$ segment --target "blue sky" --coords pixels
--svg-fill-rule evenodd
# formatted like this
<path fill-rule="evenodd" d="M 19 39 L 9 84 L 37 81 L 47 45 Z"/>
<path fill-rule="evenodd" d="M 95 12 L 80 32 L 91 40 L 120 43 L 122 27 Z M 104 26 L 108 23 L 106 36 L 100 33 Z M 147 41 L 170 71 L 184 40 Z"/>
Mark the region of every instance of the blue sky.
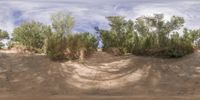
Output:
<path fill-rule="evenodd" d="M 39 21 L 46 24 L 50 24 L 51 23 L 50 19 L 50 15 L 55 12 L 62 11 L 67 11 L 72 12 L 76 20 L 76 24 L 74 30 L 75 31 L 81 32 L 85 31 L 94 32 L 94 26 L 98 26 L 101 28 L 108 28 L 108 23 L 104 16 L 110 16 L 117 15 L 124 16 L 128 18 L 133 19 L 144 15 L 149 16 L 155 13 L 161 13 L 165 14 L 167 20 L 173 15 L 180 16 L 185 18 L 186 22 L 185 26 L 191 28 L 200 28 L 200 0 L 0 0 L 0 28 L 6 30 L 12 34 L 13 29 L 17 26 L 22 22 L 28 20 L 34 20 Z"/>

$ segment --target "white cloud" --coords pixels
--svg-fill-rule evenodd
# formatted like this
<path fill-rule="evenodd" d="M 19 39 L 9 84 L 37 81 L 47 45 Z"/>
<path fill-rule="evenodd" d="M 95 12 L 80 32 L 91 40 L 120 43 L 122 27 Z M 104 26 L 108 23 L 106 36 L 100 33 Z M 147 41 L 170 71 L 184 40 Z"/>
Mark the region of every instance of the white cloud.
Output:
<path fill-rule="evenodd" d="M 108 0 L 54 0 L 14 0 L 16 1 L 0 0 L 0 27 L 12 33 L 13 28 L 17 26 L 17 24 L 24 20 L 28 20 L 33 19 L 50 25 L 50 17 L 51 13 L 64 10 L 72 12 L 75 17 L 76 21 L 75 31 L 87 31 L 94 32 L 93 28 L 97 25 L 103 28 L 108 28 L 108 22 L 105 18 L 105 16 L 118 15 L 124 16 L 128 18 L 135 18 L 142 15 L 150 15 L 154 13 L 164 13 L 166 16 L 166 18 L 170 18 L 170 16 L 174 15 L 183 16 L 186 20 L 186 25 L 191 28 L 200 27 L 200 15 L 199 17 L 200 11 L 197 9 L 200 9 L 200 1 L 190 0 L 170 0 L 166 1 L 160 0 Z"/>

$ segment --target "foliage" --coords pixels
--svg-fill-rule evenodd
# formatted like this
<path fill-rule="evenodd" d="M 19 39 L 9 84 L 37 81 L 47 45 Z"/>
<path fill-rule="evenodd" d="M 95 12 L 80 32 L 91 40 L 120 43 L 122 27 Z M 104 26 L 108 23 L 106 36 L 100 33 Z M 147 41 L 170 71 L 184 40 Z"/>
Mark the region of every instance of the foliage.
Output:
<path fill-rule="evenodd" d="M 200 48 L 200 29 L 195 30 L 194 28 L 194 30 L 190 30 L 186 28 L 185 27 L 183 33 L 185 34 L 183 36 L 187 41 L 192 42 L 195 48 Z"/>
<path fill-rule="evenodd" d="M 198 39 L 199 39 L 199 35 L 197 35 L 198 32 L 195 30 L 191 31 L 185 30 L 182 36 L 176 35 L 181 33 L 176 32 L 176 31 L 183 27 L 184 21 L 185 20 L 181 17 L 174 16 L 169 20 L 168 21 L 164 20 L 164 15 L 162 14 L 155 14 L 154 16 L 150 17 L 145 17 L 145 16 L 137 18 L 135 21 L 129 20 L 125 20 L 124 17 L 117 16 L 107 17 L 110 23 L 111 29 L 109 30 L 100 30 L 101 36 L 104 44 L 103 49 L 105 50 L 111 47 L 117 48 L 123 53 L 132 53 L 138 55 L 160 56 L 175 57 L 180 57 L 190 53 L 193 52 L 194 47 L 193 42 Z"/>
<path fill-rule="evenodd" d="M 53 29 L 55 30 L 57 34 L 65 35 L 71 33 L 71 31 L 74 26 L 75 22 L 74 17 L 72 17 L 71 13 L 65 12 L 57 12 L 59 13 L 55 13 L 51 16 L 52 24 Z"/>
<path fill-rule="evenodd" d="M 65 54 L 64 53 L 66 49 L 66 37 L 63 37 L 59 35 L 54 33 L 53 35 L 53 33 L 49 35 L 46 40 L 45 45 L 45 52 L 47 55 L 48 56 L 52 59 L 55 60 L 60 60 L 65 58 Z"/>
<path fill-rule="evenodd" d="M 52 24 L 53 30 L 56 32 L 50 32 L 46 37 L 44 49 L 45 49 L 45 53 L 52 59 L 54 60 L 58 60 L 66 58 L 65 52 L 67 47 L 67 42 L 66 37 L 67 39 L 66 35 L 69 34 L 71 34 L 71 31 L 74 26 L 74 19 L 71 15 L 70 13 L 59 12 L 54 14 L 53 14 L 51 18 L 52 22 Z"/>
<path fill-rule="evenodd" d="M 178 17 L 174 16 L 168 21 L 166 21 L 164 20 L 164 16 L 161 14 L 156 14 L 152 17 L 141 17 L 136 20 L 135 23 L 134 27 L 136 31 L 136 36 L 137 36 L 134 43 L 135 43 L 134 45 L 133 52 L 131 53 L 142 55 L 148 55 L 163 56 L 167 56 L 172 57 L 172 56 L 167 54 L 170 54 L 165 52 L 169 51 L 168 49 L 172 50 L 176 50 L 174 49 L 170 49 L 173 47 L 170 45 L 174 45 L 174 44 L 170 42 L 172 41 L 174 35 L 173 34 L 170 38 L 170 33 L 179 29 L 183 26 L 184 22 L 184 20 L 182 17 Z M 176 38 L 177 41 L 182 38 L 177 37 L 179 38 Z M 175 42 L 175 45 L 179 45 L 177 44 Z M 138 47 L 137 49 L 138 45 L 140 45 L 139 48 Z"/>
<path fill-rule="evenodd" d="M 38 52 L 39 51 L 41 51 L 44 44 L 45 34 L 50 30 L 48 26 L 44 25 L 41 23 L 33 21 L 29 22 L 26 22 L 22 24 L 18 27 L 14 29 L 13 38 L 14 41 L 18 42 L 26 47 L 28 48 L 26 49 L 34 50 Z"/>
<path fill-rule="evenodd" d="M 88 55 L 91 52 L 96 49 L 98 45 L 98 41 L 97 40 L 94 36 L 89 33 L 85 32 L 87 33 L 83 33 L 71 34 L 67 35 L 67 55 L 69 59 L 73 59 L 77 58 L 82 59 L 81 56 L 81 52 L 85 54 L 82 54 L 83 57 L 84 55 L 84 57 Z"/>
<path fill-rule="evenodd" d="M 65 12 L 59 12 L 52 15 L 51 18 L 52 22 L 51 27 L 35 21 L 30 22 L 26 22 L 22 24 L 14 30 L 13 37 L 14 42 L 17 42 L 25 46 L 29 49 L 39 52 L 43 50 L 50 58 L 54 60 L 67 59 L 82 59 L 88 55 L 97 48 L 98 43 L 101 39 L 103 43 L 103 50 L 118 55 L 129 53 L 137 55 L 157 56 L 168 57 L 181 57 L 193 52 L 195 48 L 200 48 L 200 29 L 196 30 L 191 30 L 184 27 L 183 34 L 177 32 L 184 26 L 184 20 L 182 17 L 172 16 L 170 20 L 165 20 L 164 15 L 162 14 L 156 14 L 153 16 L 146 16 L 140 17 L 135 20 L 128 20 L 123 17 L 119 16 L 115 16 L 105 17 L 109 20 L 110 30 L 105 30 L 96 28 L 97 33 L 98 33 L 96 37 L 89 33 L 73 33 L 72 30 L 75 24 L 75 20 L 71 13 Z M 7 32 L 0 30 L 0 40 L 8 37 Z M 10 47 L 14 46 L 11 42 Z"/>
<path fill-rule="evenodd" d="M 134 33 L 133 28 L 133 21 L 129 20 L 127 21 L 123 18 L 125 17 L 115 16 L 110 16 L 112 17 L 107 17 L 107 19 L 108 19 L 110 23 L 108 24 L 111 26 L 111 30 L 107 31 L 109 30 L 100 30 L 101 37 L 103 41 L 103 46 L 104 44 L 103 49 L 105 50 L 111 48 L 117 48 L 123 53 L 131 52 L 132 47 L 133 43 L 133 35 L 134 37 L 133 31 Z"/>

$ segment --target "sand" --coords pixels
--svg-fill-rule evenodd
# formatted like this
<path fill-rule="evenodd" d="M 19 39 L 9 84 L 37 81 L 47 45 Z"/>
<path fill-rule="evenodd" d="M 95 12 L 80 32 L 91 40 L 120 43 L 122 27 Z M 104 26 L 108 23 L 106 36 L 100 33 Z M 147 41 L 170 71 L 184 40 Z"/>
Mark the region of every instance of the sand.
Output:
<path fill-rule="evenodd" d="M 17 51 L 9 50 L 0 50 L 0 100 L 35 100 L 37 96 L 39 98 L 36 100 L 49 100 L 80 99 L 95 100 L 105 99 L 107 100 L 125 98 L 123 99 L 146 100 L 199 100 L 200 90 L 200 51 L 195 52 L 182 58 L 174 59 L 166 59 L 160 58 L 129 55 L 121 56 L 113 56 L 107 53 L 103 52 L 97 52 L 92 55 L 83 62 L 75 61 L 66 61 L 58 62 L 52 61 L 42 54 L 21 53 Z"/>

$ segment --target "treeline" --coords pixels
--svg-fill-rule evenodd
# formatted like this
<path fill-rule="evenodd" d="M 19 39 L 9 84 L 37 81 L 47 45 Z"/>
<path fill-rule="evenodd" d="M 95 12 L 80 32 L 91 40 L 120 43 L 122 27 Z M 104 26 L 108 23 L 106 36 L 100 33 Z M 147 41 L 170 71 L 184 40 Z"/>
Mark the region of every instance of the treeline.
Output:
<path fill-rule="evenodd" d="M 129 53 L 137 55 L 153 56 L 166 57 L 181 57 L 188 54 L 192 53 L 195 49 L 200 48 L 200 29 L 196 30 L 190 30 L 186 28 L 183 28 L 185 20 L 181 17 L 174 16 L 168 21 L 164 20 L 164 14 L 156 14 L 151 17 L 140 17 L 135 20 L 127 20 L 123 17 L 119 16 L 113 16 L 107 17 L 111 30 L 106 30 L 95 28 L 103 42 L 103 50 L 107 52 L 111 53 L 115 55 L 123 55 Z M 19 27 L 15 28 L 12 36 L 13 36 L 12 40 L 9 45 L 10 48 L 17 45 L 22 45 L 28 50 L 34 52 L 40 53 L 44 53 L 52 59 L 56 60 L 65 59 L 82 59 L 96 50 L 98 45 L 98 41 L 97 37 L 88 32 L 80 33 L 73 33 L 72 30 L 74 26 L 75 22 L 74 17 L 69 13 L 60 12 L 51 16 L 52 24 L 50 25 L 45 25 L 39 22 L 34 21 L 22 23 Z M 0 39 L 8 38 L 7 32 L 0 31 Z M 180 32 L 180 29 L 183 29 L 183 32 Z"/>
<path fill-rule="evenodd" d="M 183 32 L 179 33 L 180 29 L 184 26 L 184 19 L 181 17 L 174 16 L 168 21 L 164 20 L 164 15 L 162 14 L 155 14 L 154 16 L 150 17 L 145 17 L 145 16 L 137 18 L 135 21 L 131 20 L 125 20 L 125 18 L 124 17 L 116 16 L 107 17 L 110 23 L 108 24 L 112 27 L 111 28 L 110 30 L 98 30 L 101 35 L 104 44 L 103 49 L 106 51 L 110 51 L 115 53 L 114 51 L 120 52 L 117 54 L 133 53 L 131 54 L 142 55 L 154 56 L 169 57 L 181 57 L 188 54 L 193 52 L 195 48 L 199 48 L 200 46 L 200 29 L 196 30 L 190 30 L 186 28 L 183 29 Z"/>
<path fill-rule="evenodd" d="M 75 22 L 74 17 L 70 14 L 72 13 L 57 12 L 59 13 L 56 13 L 51 16 L 52 24 L 48 26 L 43 24 L 39 22 L 34 21 L 26 22 L 22 23 L 19 27 L 15 28 L 13 33 L 12 35 L 13 37 L 11 43 L 9 44 L 9 48 L 11 48 L 17 45 L 22 45 L 29 51 L 39 53 L 44 53 L 52 59 L 54 60 L 71 59 L 79 59 L 83 60 L 83 58 L 84 58 L 92 52 L 95 51 L 98 45 L 98 42 L 94 35 L 91 34 L 87 32 L 81 33 L 73 33 L 72 30 L 74 26 Z"/>

